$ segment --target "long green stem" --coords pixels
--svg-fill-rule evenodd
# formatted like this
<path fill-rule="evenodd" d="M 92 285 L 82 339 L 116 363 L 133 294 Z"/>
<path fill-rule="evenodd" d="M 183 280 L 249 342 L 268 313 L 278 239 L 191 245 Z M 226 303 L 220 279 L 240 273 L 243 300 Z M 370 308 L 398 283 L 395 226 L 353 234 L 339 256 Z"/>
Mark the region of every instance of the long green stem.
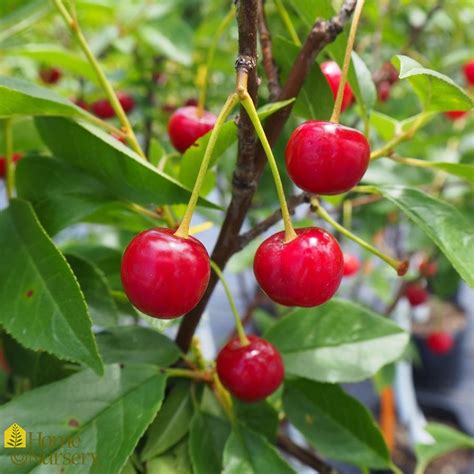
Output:
<path fill-rule="evenodd" d="M 206 372 L 187 369 L 173 368 L 166 368 L 161 370 L 171 377 L 181 377 L 208 382 L 212 382 L 212 378 L 211 374 Z"/>
<path fill-rule="evenodd" d="M 289 35 L 291 38 L 294 44 L 301 48 L 302 44 L 295 29 L 290 16 L 287 11 L 282 1 L 283 0 L 275 0 L 275 4 L 277 11 L 285 26 Z"/>
<path fill-rule="evenodd" d="M 283 186 L 276 162 L 270 145 L 266 136 L 255 107 L 251 98 L 247 91 L 244 91 L 241 95 L 241 102 L 250 118 L 264 150 L 274 179 L 280 205 L 285 229 L 285 242 L 288 242 L 292 240 L 296 237 L 296 233 L 293 227 L 284 192 Z"/>
<path fill-rule="evenodd" d="M 184 215 L 180 225 L 175 233 L 176 236 L 187 238 L 189 234 L 189 229 L 193 213 L 197 203 L 199 196 L 206 174 L 211 157 L 220 131 L 227 117 L 238 102 L 238 96 L 236 93 L 232 93 L 228 98 L 221 111 L 212 130 L 196 180 L 193 190 Z"/>
<path fill-rule="evenodd" d="M 233 5 L 231 9 L 219 25 L 209 47 L 205 65 L 200 69 L 198 81 L 199 80 L 200 93 L 197 108 L 197 115 L 201 117 L 204 111 L 207 93 L 210 67 L 214 57 L 217 46 L 222 34 L 227 28 L 232 20 L 234 19 L 236 11 Z"/>
<path fill-rule="evenodd" d="M 338 123 L 340 116 L 344 93 L 344 89 L 347 81 L 347 77 L 356 34 L 364 3 L 364 0 L 357 0 L 353 18 L 347 42 L 341 77 L 333 110 L 330 120 L 332 122 Z"/>
<path fill-rule="evenodd" d="M 210 264 L 213 270 L 216 274 L 220 280 L 223 286 L 231 308 L 235 321 L 236 329 L 242 346 L 249 345 L 250 343 L 245 333 L 233 296 L 227 283 L 223 275 L 221 270 L 215 262 L 211 260 Z"/>
<path fill-rule="evenodd" d="M 365 249 L 377 256 L 396 270 L 399 276 L 403 276 L 408 270 L 408 261 L 400 261 L 385 254 L 364 240 L 349 231 L 332 218 L 320 204 L 316 198 L 311 198 L 311 204 L 313 208 L 320 217 L 331 225 L 342 234 L 355 242 Z"/>
<path fill-rule="evenodd" d="M 76 20 L 71 15 L 64 5 L 62 0 L 53 0 L 59 12 L 63 17 L 66 23 L 77 40 L 88 60 L 94 70 L 103 89 L 125 132 L 130 145 L 142 158 L 146 159 L 125 112 L 124 111 L 114 90 L 89 46 Z"/>
<path fill-rule="evenodd" d="M 13 141 L 11 119 L 5 119 L 4 124 L 4 137 L 6 160 L 5 159 L 6 182 L 6 188 L 7 196 L 8 200 L 12 199 L 14 195 L 15 181 L 14 175 L 15 171 L 13 160 Z"/>

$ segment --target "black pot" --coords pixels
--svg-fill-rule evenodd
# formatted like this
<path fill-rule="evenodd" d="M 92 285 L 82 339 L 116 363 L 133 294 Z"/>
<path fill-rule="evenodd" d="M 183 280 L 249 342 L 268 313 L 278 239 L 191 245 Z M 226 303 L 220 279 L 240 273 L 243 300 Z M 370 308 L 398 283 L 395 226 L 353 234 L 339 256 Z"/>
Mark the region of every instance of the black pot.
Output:
<path fill-rule="evenodd" d="M 415 364 L 414 369 L 414 377 L 415 385 L 422 388 L 435 390 L 455 388 L 458 385 L 462 377 L 463 349 L 467 327 L 452 335 L 454 344 L 450 351 L 445 354 L 434 354 L 427 345 L 425 336 L 414 335 L 413 338 L 421 359 L 420 364 Z"/>

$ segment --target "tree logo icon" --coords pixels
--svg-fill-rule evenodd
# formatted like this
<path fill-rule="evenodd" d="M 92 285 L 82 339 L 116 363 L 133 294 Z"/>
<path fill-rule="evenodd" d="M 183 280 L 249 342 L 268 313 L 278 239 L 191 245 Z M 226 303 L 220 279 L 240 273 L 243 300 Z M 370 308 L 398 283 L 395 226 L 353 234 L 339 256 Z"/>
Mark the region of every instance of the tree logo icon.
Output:
<path fill-rule="evenodd" d="M 26 448 L 26 432 L 21 426 L 16 423 L 15 422 L 4 431 L 4 448 Z"/>

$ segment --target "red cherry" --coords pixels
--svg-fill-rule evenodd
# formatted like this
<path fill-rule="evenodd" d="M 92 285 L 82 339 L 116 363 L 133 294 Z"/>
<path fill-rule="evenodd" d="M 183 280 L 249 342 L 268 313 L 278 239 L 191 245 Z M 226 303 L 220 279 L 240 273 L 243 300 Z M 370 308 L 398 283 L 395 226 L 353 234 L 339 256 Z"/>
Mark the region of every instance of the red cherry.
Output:
<path fill-rule="evenodd" d="M 90 107 L 88 103 L 83 99 L 77 98 L 79 99 L 74 99 L 73 102 L 79 107 L 87 111 L 91 108 Z"/>
<path fill-rule="evenodd" d="M 6 158 L 2 156 L 0 156 L 0 177 L 4 177 L 6 174 Z M 12 159 L 14 163 L 18 161 L 18 160 L 22 158 L 22 154 L 20 153 L 14 153 L 12 157 Z"/>
<path fill-rule="evenodd" d="M 111 132 L 111 136 L 120 142 L 124 144 L 128 143 L 127 142 L 125 137 L 117 135 L 118 134 L 112 133 Z"/>
<path fill-rule="evenodd" d="M 6 359 L 4 351 L 0 349 L 0 370 L 1 370 L 6 373 L 10 373 L 10 368 L 7 359 Z"/>
<path fill-rule="evenodd" d="M 202 297 L 208 285 L 210 274 L 210 266 L 208 253 L 200 241 L 192 237 L 184 238 L 174 235 L 174 231 L 166 228 L 155 228 L 143 232 L 134 237 L 126 249 L 122 258 L 121 275 L 124 290 L 132 304 L 141 311 L 153 317 L 161 319 L 172 319 L 187 313 L 195 307 Z"/>
<path fill-rule="evenodd" d="M 384 81 L 379 84 L 378 89 L 378 98 L 380 102 L 386 102 L 389 98 L 390 96 L 391 86 L 390 82 L 386 81 Z"/>
<path fill-rule="evenodd" d="M 474 59 L 473 59 L 464 64 L 463 69 L 464 75 L 466 80 L 469 85 L 474 85 Z"/>
<path fill-rule="evenodd" d="M 430 334 L 427 338 L 427 344 L 429 348 L 433 353 L 441 355 L 449 352 L 452 348 L 454 344 L 453 339 L 451 335 L 445 332 L 435 332 Z"/>
<path fill-rule="evenodd" d="M 185 105 L 186 106 L 197 106 L 198 104 L 198 100 L 195 98 L 190 98 L 186 100 Z"/>
<path fill-rule="evenodd" d="M 399 73 L 397 69 L 389 62 L 385 62 L 387 63 L 384 63 L 381 69 L 382 69 L 382 77 L 386 79 L 390 84 L 393 84 L 398 81 L 399 77 Z"/>
<path fill-rule="evenodd" d="M 431 261 L 425 260 L 420 263 L 418 268 L 421 275 L 427 278 L 434 276 L 437 272 L 438 270 L 438 266 L 436 262 L 435 261 Z"/>
<path fill-rule="evenodd" d="M 254 402 L 264 399 L 274 392 L 282 383 L 284 375 L 284 366 L 280 354 L 272 344 L 265 340 L 252 335 L 248 337 L 250 344 L 245 346 L 241 345 L 239 338 L 231 339 L 219 352 L 216 362 L 216 367 L 219 378 L 224 386 L 237 398 L 246 402 Z"/>
<path fill-rule="evenodd" d="M 466 111 L 448 111 L 443 114 L 448 118 L 453 121 L 455 121 L 467 115 L 469 113 Z"/>
<path fill-rule="evenodd" d="M 343 273 L 343 255 L 338 243 L 334 237 L 323 229 L 315 228 L 296 229 L 297 237 L 289 242 L 284 243 L 284 232 L 278 232 L 267 239 L 258 247 L 254 260 L 254 272 L 259 285 L 271 299 L 280 304 L 287 306 L 313 307 L 323 304 L 332 297 L 339 287 Z"/>
<path fill-rule="evenodd" d="M 285 154 L 286 164 L 289 175 L 296 185 L 306 191 L 317 194 L 338 194 L 348 191 L 358 183 L 367 169 L 370 158 L 370 147 L 364 135 L 357 130 L 335 123 L 311 120 L 304 123 L 295 129 L 291 135 L 286 147 Z"/>
<path fill-rule="evenodd" d="M 115 112 L 112 107 L 109 101 L 105 99 L 102 99 L 95 102 L 91 105 L 91 109 L 94 114 L 100 118 L 105 119 L 109 119 L 115 117 Z"/>
<path fill-rule="evenodd" d="M 170 118 L 168 125 L 168 133 L 172 143 L 177 150 L 182 153 L 191 146 L 194 142 L 213 128 L 217 117 L 210 112 L 204 111 L 202 116 L 198 118 L 197 111 L 197 107 L 193 106 L 185 106 L 177 109 Z"/>
<path fill-rule="evenodd" d="M 51 67 L 53 68 L 44 68 L 40 70 L 39 74 L 42 81 L 47 84 L 54 84 L 58 82 L 61 78 L 62 77 L 62 73 L 60 69 L 55 67 Z"/>
<path fill-rule="evenodd" d="M 360 262 L 357 256 L 343 253 L 343 276 L 348 277 L 352 276 L 358 272 L 360 268 Z"/>
<path fill-rule="evenodd" d="M 327 61 L 320 65 L 322 71 L 332 91 L 335 100 L 337 94 L 338 89 L 341 79 L 341 70 L 338 64 L 334 61 Z M 353 99 L 353 93 L 351 88 L 348 82 L 346 82 L 344 89 L 341 111 L 346 110 L 348 106 L 352 103 Z"/>
<path fill-rule="evenodd" d="M 126 114 L 130 113 L 134 108 L 135 106 L 135 102 L 134 98 L 130 95 L 124 92 L 117 92 L 117 97 L 123 109 Z"/>
<path fill-rule="evenodd" d="M 429 295 L 427 291 L 424 287 L 417 283 L 409 283 L 406 287 L 405 291 L 405 295 L 409 302 L 411 306 L 416 306 L 420 305 L 424 303 L 428 300 Z"/>

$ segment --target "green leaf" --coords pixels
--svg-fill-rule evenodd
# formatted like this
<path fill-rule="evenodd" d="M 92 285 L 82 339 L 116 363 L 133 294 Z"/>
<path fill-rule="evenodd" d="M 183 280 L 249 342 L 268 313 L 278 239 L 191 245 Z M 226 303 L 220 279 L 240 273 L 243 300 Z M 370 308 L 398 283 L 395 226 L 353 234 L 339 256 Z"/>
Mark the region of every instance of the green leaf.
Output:
<path fill-rule="evenodd" d="M 382 436 L 372 416 L 365 406 L 347 394 L 337 385 L 322 383 L 301 379 L 297 379 L 285 382 L 285 389 L 283 398 L 284 408 L 289 420 L 322 455 L 337 460 L 350 463 L 360 467 L 380 468 L 389 467 L 391 463 L 389 453 Z"/>
<path fill-rule="evenodd" d="M 211 131 L 203 136 L 191 147 L 185 152 L 181 159 L 181 164 L 179 178 L 180 182 L 189 187 L 193 186 L 209 140 Z M 222 127 L 217 139 L 209 167 L 211 167 L 217 160 L 237 139 L 237 126 L 233 120 L 228 120 Z M 261 121 L 274 113 L 292 103 L 294 99 L 267 104 L 259 109 L 258 114 Z"/>
<path fill-rule="evenodd" d="M 185 439 L 179 443 L 169 451 L 158 457 L 151 460 L 146 463 L 146 474 L 193 474 L 188 452 L 188 440 Z"/>
<path fill-rule="evenodd" d="M 6 77 L 0 77 L 0 117 L 5 117 L 27 115 L 40 116 L 54 115 L 81 118 L 87 118 L 87 113 L 68 100 L 48 89 L 20 79 L 14 79 Z"/>
<path fill-rule="evenodd" d="M 166 377 L 154 367 L 145 365 L 121 369 L 116 365 L 107 367 L 103 376 L 99 377 L 88 370 L 59 381 L 28 392 L 0 407 L 0 418 L 5 427 L 15 422 L 20 423 L 29 432 L 36 436 L 40 432 L 45 436 L 54 436 L 58 441 L 53 445 L 46 443 L 42 450 L 37 443 L 30 443 L 28 450 L 31 454 L 23 465 L 18 466 L 11 462 L 11 450 L 0 447 L 0 471 L 4 474 L 13 474 L 26 473 L 41 469 L 41 455 L 48 456 L 67 451 L 72 454 L 88 453 L 84 458 L 84 467 L 80 470 L 93 474 L 112 474 L 120 471 L 159 408 L 163 399 Z"/>
<path fill-rule="evenodd" d="M 417 464 L 415 474 L 422 474 L 432 460 L 449 452 L 464 448 L 474 449 L 474 439 L 445 425 L 434 423 L 429 423 L 426 427 L 426 431 L 432 435 L 434 439 L 434 443 L 429 445 L 425 444 L 418 444 L 415 446 L 415 450 L 417 458 Z"/>
<path fill-rule="evenodd" d="M 227 422 L 213 416 L 200 412 L 196 412 L 191 423 L 189 442 L 190 452 L 193 469 L 195 474 L 220 474 L 222 470 L 223 455 L 225 446 L 230 433 L 230 427 Z"/>
<path fill-rule="evenodd" d="M 115 326 L 118 322 L 118 309 L 111 295 L 111 290 L 103 273 L 99 268 L 83 258 L 73 255 L 66 255 L 67 260 L 79 282 L 81 289 L 84 294 L 94 324 L 105 327 Z"/>
<path fill-rule="evenodd" d="M 191 193 L 179 183 L 169 176 L 159 171 L 141 158 L 129 148 L 114 138 L 93 126 L 85 124 L 78 124 L 63 118 L 43 117 L 36 119 L 36 125 L 44 141 L 56 157 L 64 160 L 97 179 L 116 197 L 146 205 L 153 203 L 154 205 L 187 203 Z M 206 201 L 200 200 L 200 205 L 215 206 Z"/>
<path fill-rule="evenodd" d="M 31 207 L 27 202 L 15 199 L 11 201 L 9 207 L 0 213 L 0 292 L 0 322 L 7 331 L 24 346 L 30 349 L 47 351 L 60 358 L 86 364 L 99 373 L 102 371 L 102 364 L 91 329 L 91 322 L 84 299 L 76 279 L 65 259 L 49 238 L 39 223 Z"/>
<path fill-rule="evenodd" d="M 396 205 L 416 224 L 426 233 L 450 261 L 459 274 L 470 286 L 474 288 L 474 268 L 472 264 L 474 260 L 474 225 L 469 221 L 454 207 L 417 189 L 395 185 L 386 185 L 374 189 Z"/>
<path fill-rule="evenodd" d="M 440 162 L 424 161 L 423 167 L 432 168 L 440 170 L 463 179 L 472 184 L 474 184 L 474 166 L 472 165 L 456 163 L 446 162 Z"/>
<path fill-rule="evenodd" d="M 278 413 L 267 401 L 263 401 L 254 403 L 244 403 L 235 398 L 233 400 L 233 406 L 235 414 L 238 419 L 256 432 L 263 435 L 271 442 L 275 443 L 279 422 L 278 417 Z"/>
<path fill-rule="evenodd" d="M 224 468 L 221 474 L 261 474 L 265 473 L 278 474 L 297 474 L 279 454 L 277 450 L 260 435 L 254 432 L 242 424 L 237 424 L 230 436 L 226 444 L 224 452 Z"/>
<path fill-rule="evenodd" d="M 367 66 L 356 52 L 353 52 L 351 57 L 355 72 L 358 85 L 362 99 L 362 104 L 358 102 L 365 110 L 364 115 L 373 108 L 377 99 L 377 93 L 375 85 L 372 79 L 371 73 Z"/>
<path fill-rule="evenodd" d="M 21 117 L 12 121 L 12 135 L 15 152 L 22 152 L 34 150 L 37 151 L 45 149 L 45 148 L 37 131 L 32 118 L 30 117 Z M 5 155 L 4 134 L 0 133 L 0 155 Z"/>
<path fill-rule="evenodd" d="M 179 441 L 186 435 L 190 428 L 189 422 L 193 414 L 193 407 L 191 397 L 191 388 L 190 383 L 181 380 L 177 382 L 167 397 L 161 410 L 153 422 L 148 431 L 147 441 L 144 447 L 141 457 L 146 461 L 165 452 Z"/>
<path fill-rule="evenodd" d="M 470 110 L 473 106 L 473 102 L 467 93 L 450 78 L 436 71 L 424 67 L 414 60 L 406 56 L 399 55 L 394 57 L 394 63 L 398 63 L 400 74 L 400 79 L 408 79 L 415 92 L 419 97 L 424 110 L 429 111 L 436 111 L 440 112 L 453 110 L 460 111 Z"/>
<path fill-rule="evenodd" d="M 376 130 L 379 135 L 384 141 L 388 141 L 392 139 L 400 129 L 401 126 L 399 121 L 387 115 L 377 111 L 372 111 L 370 118 L 370 125 Z"/>
<path fill-rule="evenodd" d="M 89 62 L 80 55 L 54 45 L 45 45 L 32 44 L 19 48 L 12 48 L 8 50 L 8 54 L 14 56 L 27 57 L 35 60 L 43 65 L 53 66 L 69 72 L 77 76 L 79 76 L 99 85 L 97 75 Z"/>
<path fill-rule="evenodd" d="M 276 323 L 264 336 L 278 348 L 284 358 L 286 374 L 301 376 L 313 380 L 329 382 L 353 382 L 362 380 L 374 374 L 383 366 L 401 356 L 408 342 L 408 334 L 390 321 L 362 306 L 348 301 L 334 299 L 329 302 L 316 308 L 296 310 Z"/>
<path fill-rule="evenodd" d="M 155 364 L 164 367 L 168 366 L 175 362 L 179 357 L 179 350 L 172 340 L 165 336 L 151 329 L 138 326 L 124 326 L 111 328 L 96 335 L 96 340 L 103 358 L 106 363 L 113 363 L 117 362 L 133 364 L 140 363 Z"/>

